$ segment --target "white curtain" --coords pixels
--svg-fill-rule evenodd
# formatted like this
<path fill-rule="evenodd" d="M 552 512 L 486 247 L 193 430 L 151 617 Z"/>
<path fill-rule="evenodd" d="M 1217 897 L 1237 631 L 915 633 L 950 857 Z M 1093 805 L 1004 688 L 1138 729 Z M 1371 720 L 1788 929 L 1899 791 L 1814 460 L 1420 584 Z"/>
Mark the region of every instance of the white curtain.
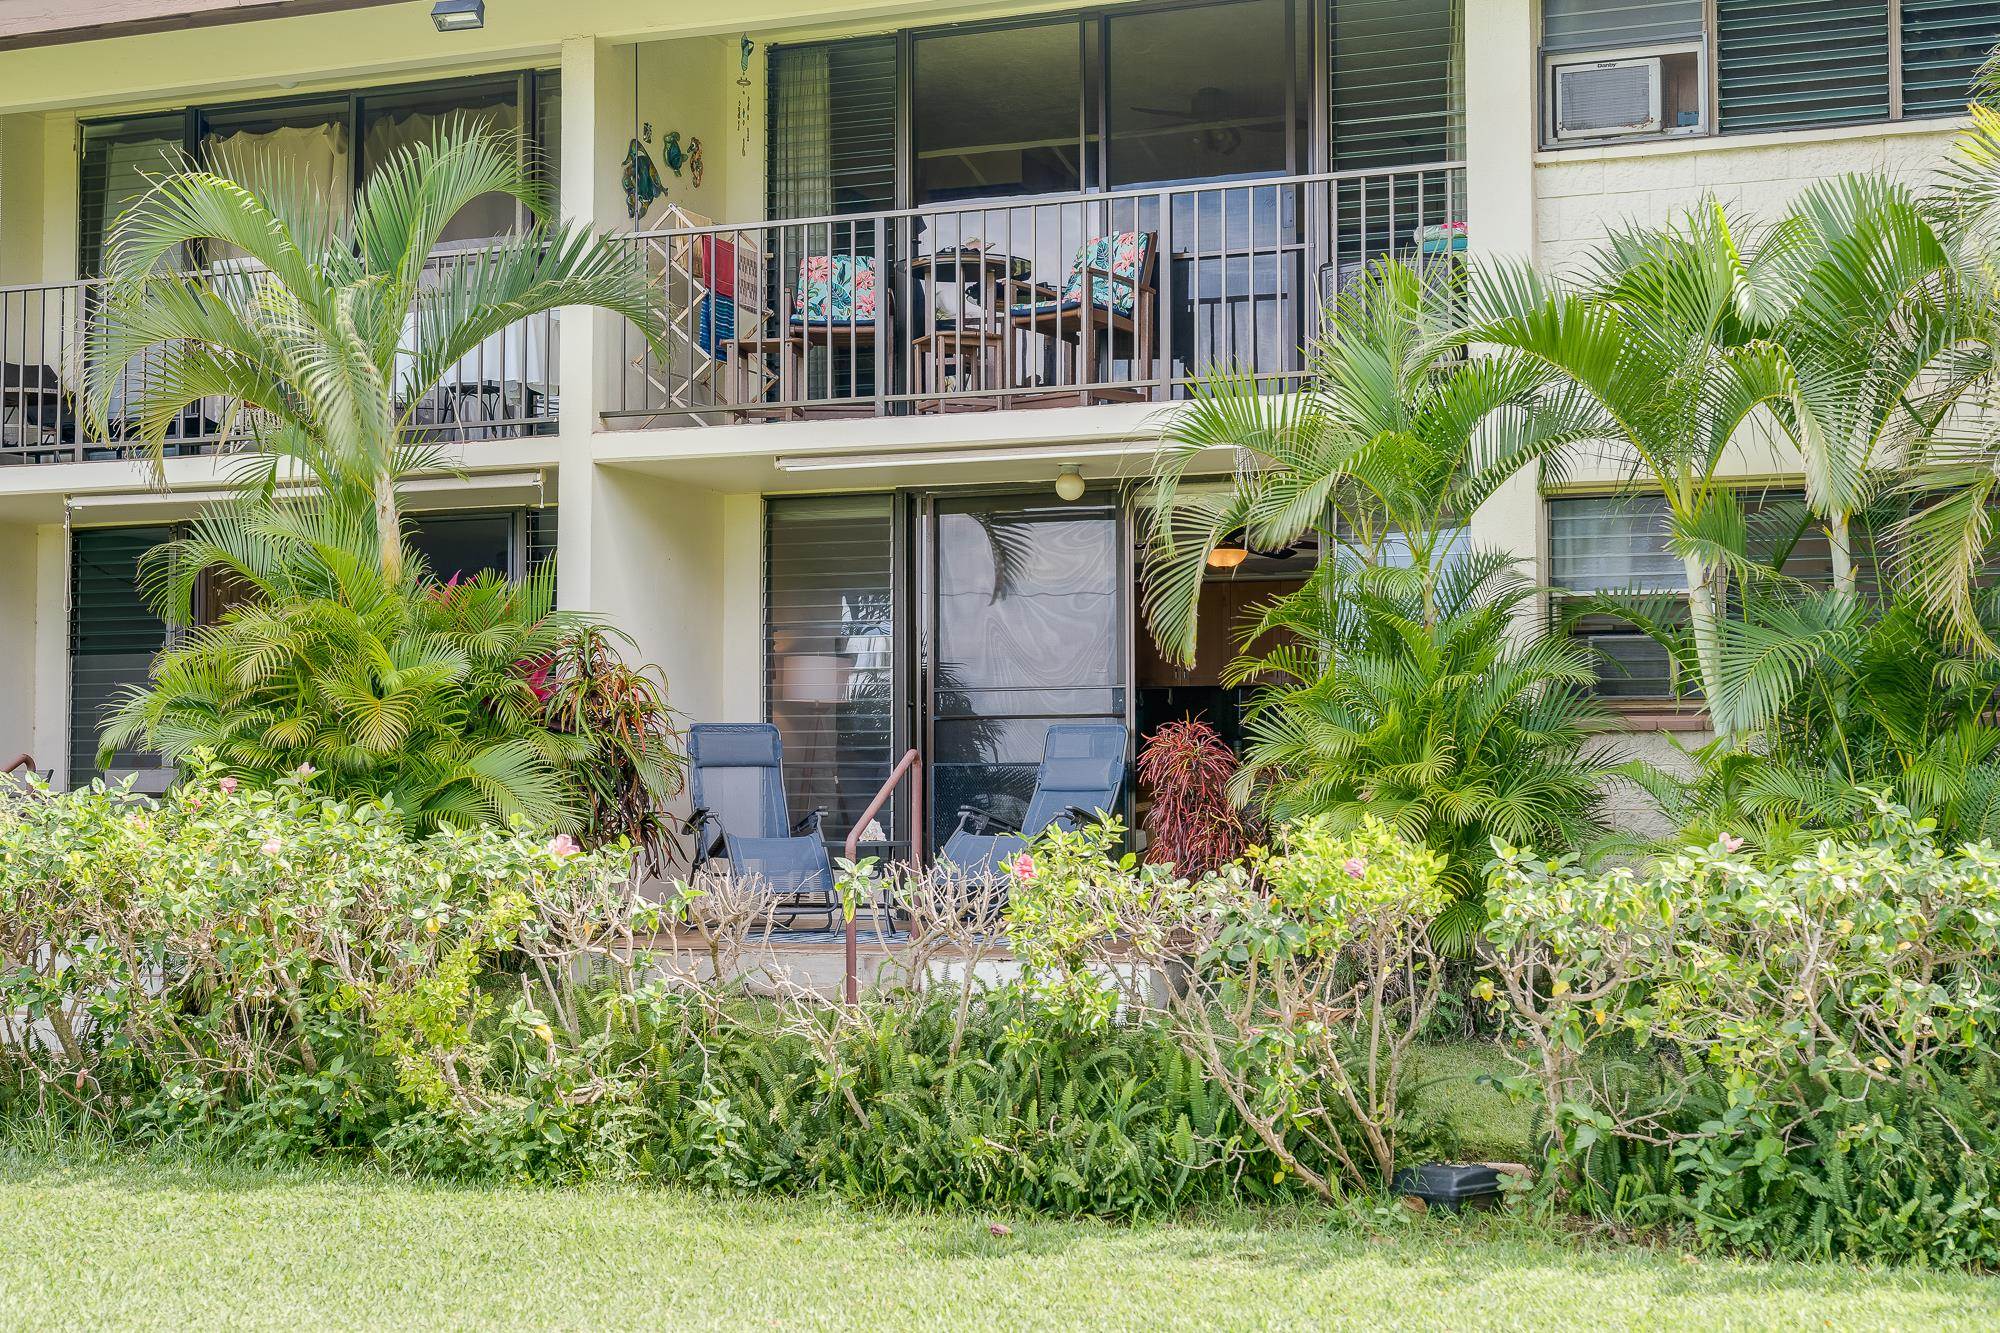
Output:
<path fill-rule="evenodd" d="M 331 223 L 343 223 L 351 207 L 351 163 L 346 123 L 280 126 L 267 129 L 225 132 L 211 137 L 204 148 L 207 161 L 226 174 L 235 171 L 260 176 L 268 183 L 297 190 L 300 201 L 322 202 Z M 217 253 L 222 247 L 210 246 L 211 259 L 233 257 L 233 252 Z"/>
<path fill-rule="evenodd" d="M 780 49 L 772 54 L 770 64 L 774 88 L 772 113 L 774 122 L 770 165 L 774 215 L 780 218 L 816 217 L 833 211 L 832 180 L 832 138 L 829 53 L 823 45 Z"/>

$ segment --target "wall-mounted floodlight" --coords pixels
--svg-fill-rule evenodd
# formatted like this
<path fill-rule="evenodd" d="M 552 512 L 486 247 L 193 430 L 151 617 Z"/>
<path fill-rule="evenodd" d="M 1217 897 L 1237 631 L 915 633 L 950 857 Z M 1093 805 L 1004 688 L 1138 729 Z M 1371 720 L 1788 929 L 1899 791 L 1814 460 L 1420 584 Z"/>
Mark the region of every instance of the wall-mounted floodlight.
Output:
<path fill-rule="evenodd" d="M 436 0 L 430 13 L 435 27 L 440 33 L 476 30 L 484 27 L 484 0 Z"/>

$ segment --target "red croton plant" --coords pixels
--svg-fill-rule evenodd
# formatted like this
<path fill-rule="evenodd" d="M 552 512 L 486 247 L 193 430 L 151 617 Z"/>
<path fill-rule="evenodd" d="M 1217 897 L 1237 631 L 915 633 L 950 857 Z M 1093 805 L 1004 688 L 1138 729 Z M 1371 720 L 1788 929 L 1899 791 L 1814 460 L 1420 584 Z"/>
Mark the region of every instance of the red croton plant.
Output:
<path fill-rule="evenodd" d="M 1197 720 L 1185 719 L 1160 726 L 1145 742 L 1138 757 L 1138 777 L 1151 799 L 1143 824 L 1149 836 L 1146 861 L 1173 864 L 1181 875 L 1199 875 L 1241 855 L 1252 839 L 1252 829 L 1243 812 L 1231 804 L 1225 788 L 1237 765 L 1236 757 L 1212 726 Z"/>
<path fill-rule="evenodd" d="M 666 683 L 656 667 L 634 667 L 626 662 L 610 629 L 589 625 L 567 639 L 553 655 L 520 663 L 519 670 L 541 707 L 543 724 L 562 734 L 589 738 L 590 754 L 570 767 L 586 800 L 584 844 L 595 848 L 626 837 L 633 844 L 638 872 L 650 876 L 664 875 L 674 861 L 674 820 L 667 812 L 667 803 L 683 789 L 685 758 L 674 713 L 666 699 Z"/>

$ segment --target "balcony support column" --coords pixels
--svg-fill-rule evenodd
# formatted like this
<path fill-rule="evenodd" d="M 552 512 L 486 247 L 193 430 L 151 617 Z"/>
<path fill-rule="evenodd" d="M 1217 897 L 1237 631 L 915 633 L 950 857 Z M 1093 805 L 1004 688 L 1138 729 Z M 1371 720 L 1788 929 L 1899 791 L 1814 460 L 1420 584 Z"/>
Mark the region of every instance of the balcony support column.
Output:
<path fill-rule="evenodd" d="M 1534 0 L 1466 0 L 1464 7 L 1465 141 L 1468 247 L 1474 261 L 1534 262 L 1536 248 L 1534 162 L 1538 117 Z M 1539 469 L 1531 466 L 1510 480 L 1471 516 L 1472 542 L 1483 549 L 1507 551 L 1519 560 L 1519 573 L 1539 582 L 1545 569 L 1543 508 L 1539 491 Z"/>
<path fill-rule="evenodd" d="M 597 483 L 593 461 L 594 438 L 620 347 L 611 315 L 573 308 L 563 311 L 559 355 L 560 391 L 558 501 L 561 510 L 557 566 L 559 606 L 577 610 L 595 610 L 598 600 L 592 547 L 600 544 L 593 512 Z M 629 51 L 589 36 L 565 40 L 561 49 L 563 102 L 559 212 L 569 222 L 609 229 L 623 219 L 623 209 L 616 172 L 606 170 L 629 138 L 632 114 Z"/>

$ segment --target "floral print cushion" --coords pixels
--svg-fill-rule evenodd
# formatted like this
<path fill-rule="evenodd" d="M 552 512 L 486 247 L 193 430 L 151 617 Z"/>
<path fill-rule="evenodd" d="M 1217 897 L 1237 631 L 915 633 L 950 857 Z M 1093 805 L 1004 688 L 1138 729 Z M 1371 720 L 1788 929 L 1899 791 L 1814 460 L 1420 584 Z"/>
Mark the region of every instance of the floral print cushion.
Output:
<path fill-rule="evenodd" d="M 1092 303 L 1122 315 L 1131 315 L 1135 305 L 1139 281 L 1152 238 L 1150 233 L 1122 232 L 1097 238 L 1079 250 L 1059 298 L 1063 306 L 1081 304 L 1085 272 L 1090 274 Z"/>
<path fill-rule="evenodd" d="M 801 263 L 792 316 L 793 322 L 828 325 L 868 324 L 876 320 L 878 287 L 876 262 L 873 256 L 840 255 L 807 257 Z"/>

